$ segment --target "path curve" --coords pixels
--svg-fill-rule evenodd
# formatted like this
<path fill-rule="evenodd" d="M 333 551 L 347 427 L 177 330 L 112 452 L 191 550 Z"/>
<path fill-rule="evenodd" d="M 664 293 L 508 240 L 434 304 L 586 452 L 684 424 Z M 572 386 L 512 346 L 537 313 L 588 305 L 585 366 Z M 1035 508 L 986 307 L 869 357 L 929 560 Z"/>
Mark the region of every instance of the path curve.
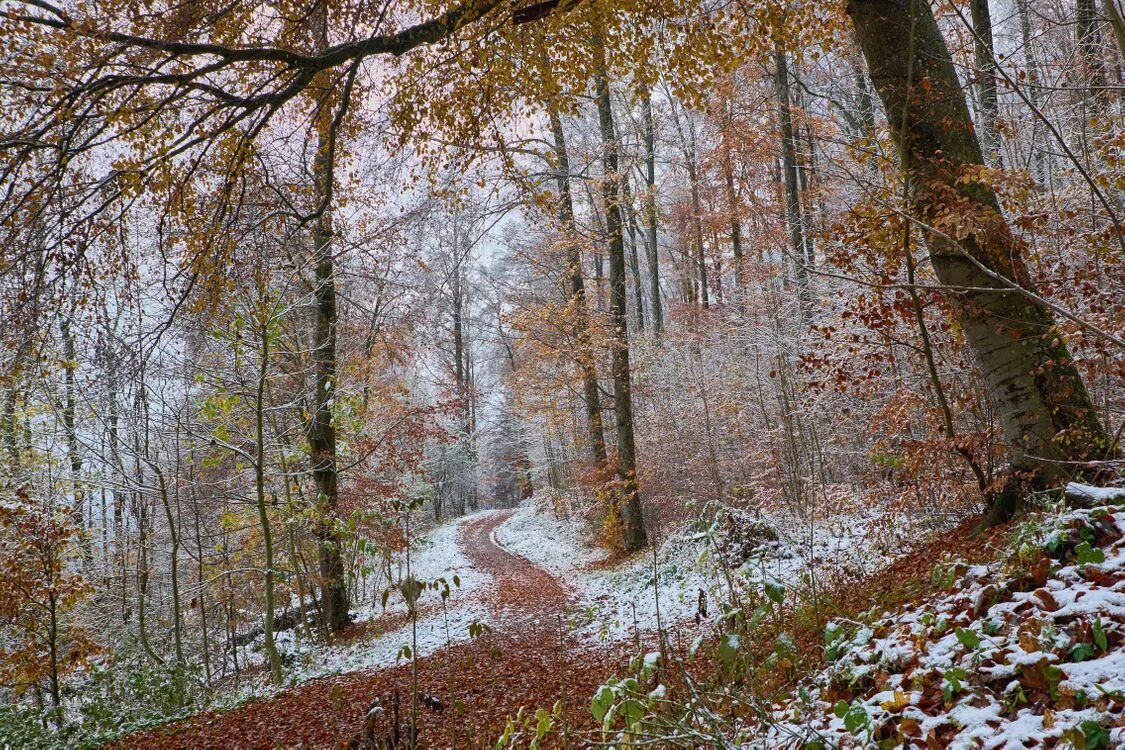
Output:
<path fill-rule="evenodd" d="M 510 510 L 472 515 L 461 522 L 456 542 L 473 566 L 490 574 L 494 583 L 478 595 L 494 615 L 494 632 L 418 659 L 419 692 L 440 698 L 443 710 L 423 709 L 420 718 L 421 739 L 431 748 L 492 746 L 507 720 L 521 708 L 551 707 L 557 700 L 562 700 L 572 729 L 590 725 L 589 700 L 599 684 L 624 665 L 624 655 L 607 647 L 592 649 L 567 633 L 561 613 L 573 597 L 565 585 L 547 571 L 497 545 L 492 532 L 511 515 Z M 226 712 L 204 712 L 176 723 L 121 739 L 112 748 L 272 750 L 276 748 L 340 748 L 361 731 L 366 710 L 377 697 L 387 704 L 396 691 L 409 706 L 411 665 L 401 664 L 391 668 L 343 674 L 311 680 L 272 697 L 255 700 Z"/>
<path fill-rule="evenodd" d="M 493 583 L 483 602 L 497 617 L 505 619 L 514 617 L 521 620 L 530 617 L 561 614 L 566 605 L 573 601 L 572 593 L 552 574 L 523 557 L 506 550 L 496 541 L 495 530 L 512 515 L 513 511 L 498 511 L 469 518 L 460 525 L 458 543 L 475 568 L 487 572 L 492 578 Z"/>

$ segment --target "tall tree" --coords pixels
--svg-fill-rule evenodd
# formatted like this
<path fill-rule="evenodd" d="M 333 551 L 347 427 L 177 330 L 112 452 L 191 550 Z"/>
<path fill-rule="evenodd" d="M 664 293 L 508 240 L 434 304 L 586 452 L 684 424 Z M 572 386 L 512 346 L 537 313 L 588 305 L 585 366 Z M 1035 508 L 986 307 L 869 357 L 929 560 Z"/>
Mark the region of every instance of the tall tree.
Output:
<path fill-rule="evenodd" d="M 809 260 L 806 253 L 805 232 L 801 207 L 795 131 L 793 126 L 792 103 L 790 92 L 788 55 L 779 41 L 774 52 L 776 94 L 778 101 L 778 112 L 781 143 L 781 155 L 784 195 L 785 218 L 788 229 L 790 250 L 792 255 L 802 318 L 807 321 L 811 316 L 812 301 L 808 270 Z"/>
<path fill-rule="evenodd" d="M 658 246 L 658 222 L 656 201 L 655 154 L 655 131 L 650 88 L 644 87 L 640 92 L 642 115 L 644 150 L 644 173 L 645 189 L 644 206 L 646 251 L 648 263 L 650 290 L 650 308 L 652 312 L 652 328 L 654 335 L 659 336 L 663 328 L 663 312 L 661 295 Z"/>
<path fill-rule="evenodd" d="M 636 550 L 646 545 L 647 537 L 642 514 L 636 471 L 636 450 L 634 434 L 630 353 L 626 304 L 626 267 L 622 215 L 619 192 L 620 183 L 618 147 L 603 43 L 599 37 L 595 43 L 597 59 L 595 77 L 595 96 L 598 111 L 603 163 L 602 198 L 606 222 L 609 263 L 610 318 L 612 329 L 612 367 L 617 445 L 617 470 L 619 486 L 616 510 L 620 517 L 622 546 L 626 550 Z"/>
<path fill-rule="evenodd" d="M 557 107 L 548 104 L 548 112 L 556 163 L 557 211 L 566 246 L 564 255 L 568 288 L 568 299 L 577 341 L 576 362 L 582 378 L 590 448 L 595 467 L 604 467 L 608 460 L 601 406 L 600 393 L 590 329 L 590 316 L 582 267 L 581 247 L 578 241 L 570 179 L 570 165 L 565 134 Z"/>
<path fill-rule="evenodd" d="M 999 164 L 999 134 L 997 128 L 998 108 L 992 23 L 988 0 L 972 0 L 970 5 L 974 43 L 974 53 L 977 71 L 977 87 L 980 116 L 980 140 L 984 155 L 990 164 Z"/>
<path fill-rule="evenodd" d="M 1105 65 L 1100 48 L 1101 43 L 1100 22 L 1094 0 L 1075 0 L 1075 31 L 1081 77 L 1092 102 L 1099 108 L 1108 102 L 1109 91 Z"/>
<path fill-rule="evenodd" d="M 1015 512 L 1026 482 L 1045 487 L 1067 480 L 1082 462 L 1104 457 L 1109 442 L 1065 342 L 1061 338 L 1047 305 L 1034 289 L 1022 256 L 1022 247 L 1003 216 L 995 191 L 973 177 L 973 169 L 985 163 L 951 57 L 930 6 L 925 0 L 849 0 L 847 7 L 897 144 L 916 219 L 924 224 L 932 265 L 958 317 L 999 414 L 1014 473 L 1012 482 L 991 502 L 992 519 L 999 521 Z"/>
<path fill-rule="evenodd" d="M 336 433 L 332 410 L 337 382 L 337 335 L 338 317 L 331 204 L 333 193 L 333 163 L 337 123 L 329 103 L 333 97 L 326 76 L 322 74 L 323 86 L 313 88 L 320 93 L 316 118 L 316 147 L 312 173 L 314 197 L 318 211 L 314 218 L 311 232 L 314 275 L 314 389 L 312 413 L 307 432 L 311 474 L 317 491 L 317 498 L 321 607 L 324 623 L 332 633 L 337 633 L 349 623 L 348 602 L 344 578 L 345 570 L 336 516 L 339 491 Z M 324 1 L 315 6 L 311 20 L 313 43 L 319 50 L 328 49 L 328 7 Z"/>

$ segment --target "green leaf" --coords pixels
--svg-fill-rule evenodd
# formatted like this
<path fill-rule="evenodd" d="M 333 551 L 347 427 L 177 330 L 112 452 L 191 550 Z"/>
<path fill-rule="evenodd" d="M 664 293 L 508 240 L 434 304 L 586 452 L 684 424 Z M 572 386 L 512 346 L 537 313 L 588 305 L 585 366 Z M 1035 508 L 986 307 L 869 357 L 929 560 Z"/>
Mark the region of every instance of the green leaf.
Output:
<path fill-rule="evenodd" d="M 1108 641 L 1107 636 L 1103 628 L 1100 617 L 1097 617 L 1092 624 L 1092 631 L 1095 643 L 1102 652 L 1106 652 L 1108 649 Z"/>
<path fill-rule="evenodd" d="M 858 730 L 866 728 L 869 725 L 870 719 L 864 706 L 857 701 L 849 705 L 844 700 L 838 700 L 834 707 L 833 711 L 836 716 L 844 720 L 845 729 L 850 733 L 855 734 Z"/>
<path fill-rule="evenodd" d="M 551 716 L 544 708 L 539 708 L 536 713 L 537 722 L 536 733 L 536 740 L 541 740 L 550 731 L 553 721 Z"/>
<path fill-rule="evenodd" d="M 731 665 L 741 645 L 739 634 L 733 633 L 729 633 L 721 639 L 719 646 L 719 656 L 721 661 L 727 666 Z"/>
<path fill-rule="evenodd" d="M 979 647 L 981 642 L 980 638 L 974 631 L 963 628 L 957 628 L 955 634 L 957 639 L 962 645 L 971 650 L 974 650 Z"/>
<path fill-rule="evenodd" d="M 1090 644 L 1086 643 L 1078 643 L 1071 648 L 1069 652 L 1071 661 L 1076 662 L 1080 662 L 1088 660 L 1094 657 L 1095 653 L 1094 647 Z"/>
<path fill-rule="evenodd" d="M 1104 562 L 1106 558 L 1103 550 L 1097 547 L 1093 547 L 1087 542 L 1083 542 L 1076 546 L 1075 550 L 1077 562 L 1081 565 L 1092 564 L 1099 564 Z"/>
<path fill-rule="evenodd" d="M 645 713 L 645 709 L 642 703 L 635 699 L 630 698 L 621 703 L 619 709 L 619 713 L 624 716 L 628 728 L 632 730 L 640 724 L 644 717 Z"/>
<path fill-rule="evenodd" d="M 425 589 L 425 585 L 412 577 L 409 577 L 400 583 L 400 590 L 408 606 L 413 609 L 418 600 Z"/>
<path fill-rule="evenodd" d="M 591 712 L 596 721 L 601 722 L 605 717 L 613 703 L 614 699 L 614 691 L 609 685 L 602 685 L 595 694 L 591 706 Z"/>
<path fill-rule="evenodd" d="M 1096 721 L 1092 720 L 1087 720 L 1080 723 L 1079 727 L 1085 739 L 1085 744 L 1086 750 L 1096 750 L 1109 747 L 1109 736 L 1105 729 Z"/>
<path fill-rule="evenodd" d="M 765 592 L 768 598 L 779 606 L 783 603 L 785 595 L 785 589 L 783 585 L 773 581 L 766 580 L 763 584 Z"/>
<path fill-rule="evenodd" d="M 790 634 L 783 632 L 776 637 L 774 645 L 774 649 L 777 654 L 787 657 L 793 656 L 797 651 L 797 647 L 796 643 Z"/>

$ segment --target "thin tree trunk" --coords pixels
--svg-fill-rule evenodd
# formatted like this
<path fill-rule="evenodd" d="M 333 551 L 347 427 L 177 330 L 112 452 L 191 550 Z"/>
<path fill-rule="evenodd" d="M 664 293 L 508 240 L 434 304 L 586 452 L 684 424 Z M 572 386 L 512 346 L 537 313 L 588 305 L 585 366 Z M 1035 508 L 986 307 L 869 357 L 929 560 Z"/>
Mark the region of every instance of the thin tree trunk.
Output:
<path fill-rule="evenodd" d="M 709 288 L 705 247 L 703 238 L 702 221 L 702 209 L 699 190 L 698 175 L 694 147 L 686 152 L 690 186 L 690 194 L 692 209 L 691 221 L 696 264 L 699 282 L 699 298 L 701 305 L 706 310 L 709 306 Z"/>
<path fill-rule="evenodd" d="M 48 596 L 48 641 L 49 663 L 48 685 L 52 703 L 52 714 L 55 725 L 60 729 L 63 725 L 63 719 L 60 676 L 59 671 L 59 650 L 58 646 L 59 634 L 58 611 L 58 598 L 56 592 L 52 589 Z"/>
<path fill-rule="evenodd" d="M 200 609 L 200 623 L 202 642 L 202 657 L 206 684 L 210 685 L 212 680 L 210 658 L 210 649 L 208 629 L 204 568 L 205 564 L 205 554 L 202 541 L 200 518 L 200 510 L 195 488 L 194 473 L 195 462 L 193 450 L 191 454 L 191 461 L 189 465 L 188 478 L 193 509 L 194 523 L 194 533 L 198 556 L 196 573 L 198 588 L 197 602 Z"/>
<path fill-rule="evenodd" d="M 617 508 L 622 527 L 622 544 L 625 550 L 639 549 L 647 544 L 636 474 L 636 453 L 634 437 L 626 294 L 626 272 L 622 218 L 618 192 L 620 182 L 617 145 L 608 78 L 605 65 L 605 51 L 600 37 L 595 43 L 598 57 L 595 85 L 603 158 L 602 196 L 606 218 L 610 277 L 610 317 L 612 328 L 612 366 L 618 455 L 617 470 L 620 487 Z"/>
<path fill-rule="evenodd" d="M 805 322 L 811 318 L 811 294 L 808 276 L 808 260 L 806 253 L 799 192 L 799 181 L 789 82 L 787 54 L 779 44 L 775 49 L 775 84 L 778 101 L 778 110 L 782 151 L 782 169 L 784 184 L 786 222 L 789 230 L 790 250 L 793 256 L 794 268 L 801 313 Z"/>
<path fill-rule="evenodd" d="M 723 139 L 721 166 L 723 175 L 726 201 L 729 215 L 730 237 L 733 256 L 735 291 L 738 307 L 742 309 L 744 302 L 742 298 L 744 291 L 742 237 L 739 213 L 739 204 L 735 184 L 732 152 L 730 142 L 732 135 L 728 133 Z M 728 112 L 728 128 L 732 127 L 731 118 Z M 729 110 L 730 104 L 728 100 L 727 105 Z"/>
<path fill-rule="evenodd" d="M 71 475 L 73 498 L 71 513 L 79 530 L 84 529 L 84 494 L 81 484 L 82 463 L 76 428 L 76 414 L 77 392 L 74 371 L 78 364 L 74 337 L 72 332 L 70 319 L 64 316 L 59 323 L 63 345 L 65 402 L 63 408 L 63 419 L 67 442 Z M 84 552 L 87 562 L 91 562 L 91 551 L 84 544 Z"/>
<path fill-rule="evenodd" d="M 171 544 L 170 570 L 173 617 L 173 635 L 174 649 L 177 665 L 182 666 L 186 663 L 184 658 L 183 641 L 182 612 L 179 591 L 179 582 L 178 578 L 180 537 L 179 528 L 172 510 L 166 479 L 163 471 L 155 460 L 152 464 L 156 477 L 162 505 L 165 512 L 165 518 L 168 525 Z"/>
<path fill-rule="evenodd" d="M 265 410 L 265 392 L 269 366 L 269 319 L 264 312 L 259 332 L 261 347 L 255 397 L 255 435 L 256 445 L 255 468 L 255 488 L 257 509 L 262 532 L 265 560 L 265 569 L 263 573 L 265 593 L 265 604 L 263 621 L 264 647 L 270 666 L 273 683 L 280 686 L 283 681 L 282 666 L 274 639 L 274 566 L 272 533 L 267 508 L 265 488 L 265 465 L 266 461 L 264 416 Z"/>
<path fill-rule="evenodd" d="M 974 39 L 974 52 L 978 78 L 977 85 L 978 99 L 980 110 L 980 141 L 984 155 L 990 164 L 1000 165 L 999 134 L 997 130 L 997 116 L 998 108 L 995 69 L 992 24 L 988 0 L 971 0 L 970 5 Z"/>
<path fill-rule="evenodd" d="M 629 248 L 629 262 L 633 285 L 633 296 L 635 301 L 634 316 L 637 332 L 643 332 L 645 325 L 644 303 L 637 245 L 637 229 L 631 194 L 629 177 L 627 171 L 622 173 L 622 195 L 625 206 L 625 214 L 628 222 Z"/>
<path fill-rule="evenodd" d="M 663 329 L 663 312 L 661 296 L 657 231 L 658 223 L 656 204 L 655 169 L 655 133 L 650 91 L 646 87 L 642 92 L 641 100 L 645 157 L 644 175 L 645 179 L 645 188 L 644 209 L 646 232 L 646 249 L 649 271 L 650 297 L 650 307 L 652 314 L 652 328 L 654 335 L 659 336 Z"/>
<path fill-rule="evenodd" d="M 1029 0 L 1016 0 L 1027 81 L 1027 98 L 1033 108 L 1039 109 L 1039 72 L 1032 48 L 1030 13 L 1028 6 Z M 1029 146 L 1031 153 L 1033 175 L 1036 181 L 1042 184 L 1047 179 L 1046 154 L 1039 144 L 1042 125 L 1038 117 L 1034 117 L 1032 121 Z"/>
<path fill-rule="evenodd" d="M 1104 458 L 1110 445 L 1081 377 L 1046 305 L 1035 294 L 1017 242 L 1002 214 L 997 197 L 990 187 L 961 178 L 984 161 L 948 49 L 928 3 L 921 0 L 851 0 L 847 6 L 899 148 L 904 170 L 913 184 L 912 205 L 918 219 L 927 226 L 926 236 L 934 269 L 957 313 L 968 344 L 974 352 L 1000 416 L 1016 479 L 1051 487 L 1070 478 L 1082 462 Z M 1018 509 L 1021 484 L 1015 481 L 991 503 L 993 520 L 1007 518 Z M 947 212 L 956 204 L 957 222 L 969 222 L 976 230 L 955 241 Z"/>
<path fill-rule="evenodd" d="M 575 334 L 578 343 L 576 361 L 582 377 L 590 446 L 595 467 L 604 467 L 608 460 L 594 352 L 589 327 L 589 310 L 582 270 L 581 251 L 574 222 L 573 199 L 570 184 L 570 167 L 565 135 L 557 108 L 549 105 L 548 110 L 557 162 L 556 184 L 559 192 L 558 209 L 559 220 L 566 244 L 565 259 L 569 284 L 569 302 L 572 307 Z"/>

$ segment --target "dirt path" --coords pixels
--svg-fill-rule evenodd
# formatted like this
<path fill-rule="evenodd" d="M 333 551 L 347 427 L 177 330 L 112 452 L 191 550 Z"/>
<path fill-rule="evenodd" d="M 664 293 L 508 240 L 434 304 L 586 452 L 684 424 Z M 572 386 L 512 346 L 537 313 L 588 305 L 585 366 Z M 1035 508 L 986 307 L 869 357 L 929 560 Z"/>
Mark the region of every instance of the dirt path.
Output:
<path fill-rule="evenodd" d="M 550 708 L 558 699 L 564 702 L 568 724 L 576 728 L 589 727 L 589 699 L 602 680 L 622 667 L 622 656 L 609 649 L 590 649 L 566 632 L 562 614 L 571 594 L 558 579 L 524 559 L 499 548 L 493 540 L 493 531 L 511 514 L 497 512 L 466 519 L 459 530 L 458 544 L 474 566 L 491 574 L 495 585 L 481 595 L 494 615 L 495 631 L 418 659 L 418 692 L 439 698 L 442 708 L 422 707 L 419 718 L 420 739 L 428 748 L 491 747 L 507 720 L 521 708 Z M 350 673 L 313 680 L 271 698 L 256 700 L 225 713 L 206 712 L 165 727 L 129 737 L 114 745 L 119 748 L 339 748 L 362 729 L 365 712 L 376 698 L 389 706 L 397 693 L 408 715 L 413 675 L 409 663 L 387 669 Z"/>
<path fill-rule="evenodd" d="M 515 624 L 509 621 L 561 615 L 565 607 L 571 600 L 571 592 L 554 576 L 522 557 L 513 554 L 496 544 L 494 530 L 512 515 L 511 511 L 486 514 L 467 520 L 460 528 L 458 543 L 475 568 L 488 572 L 493 578 L 494 588 L 488 592 L 486 604 L 505 625 Z"/>

